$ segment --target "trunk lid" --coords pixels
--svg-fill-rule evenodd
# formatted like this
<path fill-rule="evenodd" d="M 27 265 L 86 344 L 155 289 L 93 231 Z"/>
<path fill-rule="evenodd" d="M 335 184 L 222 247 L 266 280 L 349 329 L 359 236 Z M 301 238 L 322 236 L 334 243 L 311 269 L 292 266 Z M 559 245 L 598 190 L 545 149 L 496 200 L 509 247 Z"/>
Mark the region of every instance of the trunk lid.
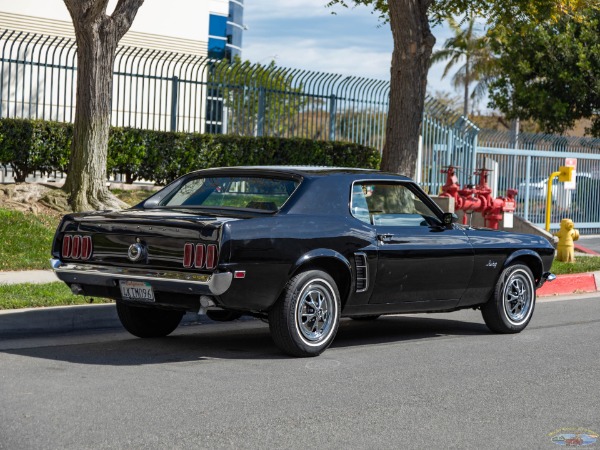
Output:
<path fill-rule="evenodd" d="M 63 261 L 83 261 L 90 264 L 159 269 L 168 270 L 212 271 L 218 260 L 223 258 L 220 245 L 224 224 L 238 218 L 209 214 L 200 211 L 155 209 L 151 210 L 141 210 L 131 209 L 122 211 L 100 212 L 70 215 L 63 218 L 55 244 L 54 251 L 59 253 Z M 88 256 L 85 242 L 90 236 L 92 248 Z M 215 257 L 213 263 L 207 259 Z"/>

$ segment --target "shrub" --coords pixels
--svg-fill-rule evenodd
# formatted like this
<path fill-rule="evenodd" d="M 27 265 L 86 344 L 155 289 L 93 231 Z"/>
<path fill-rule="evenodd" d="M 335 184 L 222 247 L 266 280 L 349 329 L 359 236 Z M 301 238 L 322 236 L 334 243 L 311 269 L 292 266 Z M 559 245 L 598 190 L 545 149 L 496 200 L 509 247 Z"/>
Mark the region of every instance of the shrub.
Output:
<path fill-rule="evenodd" d="M 128 183 L 141 179 L 161 184 L 165 184 L 191 171 L 205 168 L 247 165 L 309 165 L 378 168 L 380 160 L 379 152 L 375 149 L 348 142 L 309 140 L 311 139 L 202 134 L 191 134 L 129 128 L 112 128 L 110 132 L 107 165 L 108 172 L 124 174 Z M 72 124 L 14 119 L 0 119 L 0 164 L 9 165 L 14 169 L 16 181 L 21 182 L 35 170 L 46 172 L 67 170 L 72 138 Z"/>

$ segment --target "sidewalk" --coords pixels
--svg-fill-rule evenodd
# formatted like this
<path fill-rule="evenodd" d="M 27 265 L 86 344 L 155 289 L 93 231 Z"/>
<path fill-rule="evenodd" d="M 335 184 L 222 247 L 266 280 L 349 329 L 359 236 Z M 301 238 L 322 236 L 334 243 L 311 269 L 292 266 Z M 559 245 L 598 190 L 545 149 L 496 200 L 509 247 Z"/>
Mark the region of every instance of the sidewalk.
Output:
<path fill-rule="evenodd" d="M 53 270 L 32 270 L 30 271 L 18 271 L 0 272 L 0 285 L 29 283 L 40 284 L 55 282 L 59 281 Z"/>

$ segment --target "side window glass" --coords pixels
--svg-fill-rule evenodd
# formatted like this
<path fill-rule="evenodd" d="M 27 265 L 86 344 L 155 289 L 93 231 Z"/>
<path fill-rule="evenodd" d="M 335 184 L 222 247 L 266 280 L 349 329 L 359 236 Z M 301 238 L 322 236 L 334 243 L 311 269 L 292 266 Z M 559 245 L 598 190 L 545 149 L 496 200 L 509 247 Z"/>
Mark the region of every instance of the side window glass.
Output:
<path fill-rule="evenodd" d="M 352 214 L 360 220 L 376 225 L 387 226 L 403 226 L 407 227 L 422 226 L 429 226 L 434 223 L 440 223 L 435 213 L 424 203 L 405 185 L 388 183 L 356 183 L 353 189 Z M 366 202 L 368 218 L 364 211 Z"/>
<path fill-rule="evenodd" d="M 366 223 L 371 223 L 369 209 L 364 191 L 360 184 L 354 184 L 353 189 L 351 203 L 351 211 L 354 217 Z"/>

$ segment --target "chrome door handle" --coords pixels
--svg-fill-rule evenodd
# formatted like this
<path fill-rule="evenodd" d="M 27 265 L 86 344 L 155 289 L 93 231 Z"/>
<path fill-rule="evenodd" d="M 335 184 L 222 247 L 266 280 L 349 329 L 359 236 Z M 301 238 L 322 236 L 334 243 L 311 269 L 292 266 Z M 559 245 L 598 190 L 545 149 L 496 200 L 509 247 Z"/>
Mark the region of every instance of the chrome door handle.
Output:
<path fill-rule="evenodd" d="M 381 235 L 377 235 L 378 240 L 384 243 L 386 242 L 390 242 L 393 239 L 394 235 L 392 234 L 379 234 Z"/>

